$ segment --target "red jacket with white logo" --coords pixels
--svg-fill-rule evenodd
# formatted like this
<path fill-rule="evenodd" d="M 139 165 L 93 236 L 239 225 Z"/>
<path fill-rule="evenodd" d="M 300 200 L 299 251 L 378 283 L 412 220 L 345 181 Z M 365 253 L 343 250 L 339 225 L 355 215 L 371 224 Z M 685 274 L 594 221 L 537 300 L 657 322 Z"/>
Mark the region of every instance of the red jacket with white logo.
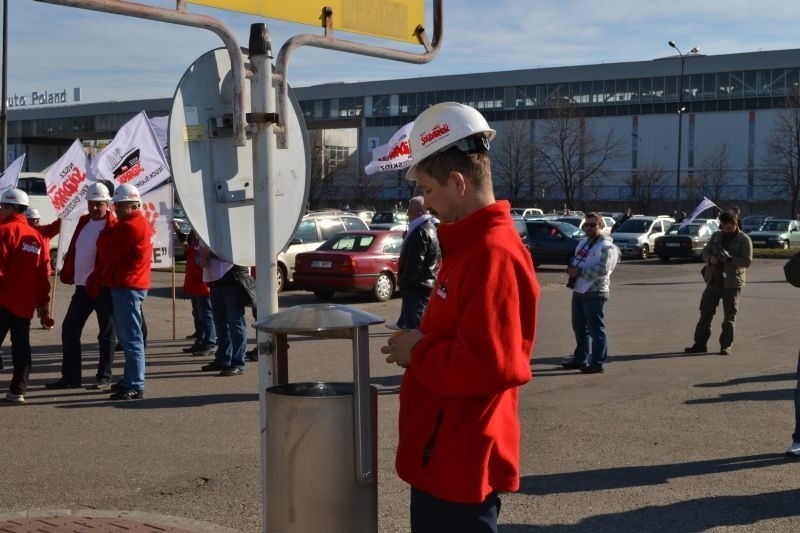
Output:
<path fill-rule="evenodd" d="M 43 239 L 35 229 L 29 225 L 23 213 L 17 213 L 8 218 L 0 227 L 0 305 L 16 317 L 31 320 L 37 307 L 46 306 L 50 300 L 50 285 L 48 277 L 48 262 L 45 256 Z"/>
<path fill-rule="evenodd" d="M 203 281 L 203 269 L 198 262 L 198 247 L 201 242 L 197 238 L 194 243 L 188 246 L 186 250 L 186 268 L 183 289 L 186 294 L 192 296 L 210 296 L 210 285 Z"/>
<path fill-rule="evenodd" d="M 97 242 L 97 258 L 94 271 L 100 275 L 100 286 L 114 288 L 147 289 L 151 288 L 151 265 L 153 254 L 153 230 L 151 225 L 140 210 L 136 210 L 123 219 L 119 219 L 113 227 L 106 226 L 101 232 Z"/>
<path fill-rule="evenodd" d="M 437 230 L 443 256 L 441 268 L 419 328 L 425 336 L 413 347 L 411 365 L 404 373 L 400 394 L 399 433 L 396 466 L 399 476 L 414 487 L 442 499 L 462 503 L 480 503 L 491 493 L 518 490 L 519 483 L 520 426 L 518 416 L 518 388 L 531 379 L 530 360 L 535 335 L 536 311 L 540 291 L 530 257 L 513 225 L 508 202 L 500 201 L 477 211 L 456 223 L 442 223 Z"/>
<path fill-rule="evenodd" d="M 91 217 L 88 213 L 81 216 L 74 232 L 64 259 L 64 263 L 60 274 L 60 278 L 63 283 L 71 285 L 75 283 L 75 270 L 74 263 L 76 251 L 76 245 L 78 236 L 82 230 L 88 223 Z M 117 221 L 115 214 L 109 210 L 106 216 L 106 225 L 104 229 L 115 225 Z"/>

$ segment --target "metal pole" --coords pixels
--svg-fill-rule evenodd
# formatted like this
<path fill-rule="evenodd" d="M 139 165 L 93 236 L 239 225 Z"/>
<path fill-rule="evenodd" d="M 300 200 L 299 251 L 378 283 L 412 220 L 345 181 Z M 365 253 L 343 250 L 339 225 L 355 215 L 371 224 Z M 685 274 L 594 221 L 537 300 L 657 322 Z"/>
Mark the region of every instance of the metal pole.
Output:
<path fill-rule="evenodd" d="M 683 101 L 683 84 L 685 61 L 685 56 L 679 52 L 681 64 L 681 67 L 678 92 L 679 91 L 678 107 L 677 111 L 678 121 L 677 152 L 676 177 L 676 214 L 680 215 L 680 183 L 682 136 L 682 123 Z"/>
<path fill-rule="evenodd" d="M 8 120 L 7 111 L 7 75 L 8 65 L 7 67 L 8 57 L 7 51 L 8 45 L 8 0 L 3 0 L 3 8 L 2 49 L 2 103 L 0 106 L 0 121 L 2 124 L 0 127 L 0 143 L 2 146 L 2 154 L 0 154 L 0 171 L 4 171 L 7 167 L 8 145 L 8 131 L 7 124 Z"/>
<path fill-rule="evenodd" d="M 277 283 L 277 255 L 275 231 L 275 182 L 277 177 L 274 162 L 277 146 L 274 128 L 276 102 L 272 73 L 272 54 L 268 31 L 264 23 L 251 24 L 249 44 L 250 56 L 253 73 L 251 80 L 251 120 L 256 126 L 256 132 L 253 137 L 254 211 L 256 262 L 258 277 L 256 292 L 258 317 L 263 318 L 278 312 Z M 266 389 L 272 386 L 278 373 L 275 351 L 276 344 L 271 334 L 259 330 L 256 337 L 259 354 L 259 389 L 261 436 L 262 530 L 266 531 L 268 522 L 267 511 L 268 492 L 267 481 L 267 440 L 268 422 L 266 418 Z"/>

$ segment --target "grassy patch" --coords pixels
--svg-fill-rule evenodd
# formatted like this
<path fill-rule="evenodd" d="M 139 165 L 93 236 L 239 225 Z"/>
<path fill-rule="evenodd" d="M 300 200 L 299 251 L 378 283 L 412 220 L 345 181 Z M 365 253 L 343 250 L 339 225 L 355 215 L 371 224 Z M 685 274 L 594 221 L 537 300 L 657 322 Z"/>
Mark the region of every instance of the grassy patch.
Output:
<path fill-rule="evenodd" d="M 786 250 L 778 248 L 753 248 L 753 257 L 756 258 L 779 259 L 783 258 L 787 259 L 795 255 L 799 251 L 796 249 L 786 249 Z"/>

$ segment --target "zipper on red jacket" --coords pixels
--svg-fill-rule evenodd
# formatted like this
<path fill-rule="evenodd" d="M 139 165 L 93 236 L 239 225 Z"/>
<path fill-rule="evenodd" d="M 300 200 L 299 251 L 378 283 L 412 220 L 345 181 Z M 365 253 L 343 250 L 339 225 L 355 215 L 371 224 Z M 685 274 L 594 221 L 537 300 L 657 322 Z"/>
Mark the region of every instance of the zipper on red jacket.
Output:
<path fill-rule="evenodd" d="M 443 409 L 440 409 L 437 416 L 435 425 L 431 436 L 427 442 L 423 450 L 422 467 L 427 468 L 428 463 L 442 422 L 443 414 Z"/>

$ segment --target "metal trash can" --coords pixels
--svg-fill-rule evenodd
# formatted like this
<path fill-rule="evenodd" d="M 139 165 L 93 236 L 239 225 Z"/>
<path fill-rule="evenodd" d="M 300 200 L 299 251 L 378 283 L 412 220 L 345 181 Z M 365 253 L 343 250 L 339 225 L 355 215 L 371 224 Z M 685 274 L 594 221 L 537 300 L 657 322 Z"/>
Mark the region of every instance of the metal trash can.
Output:
<path fill-rule="evenodd" d="M 377 523 L 377 481 L 373 474 L 371 483 L 356 483 L 354 479 L 355 465 L 355 448 L 353 410 L 354 385 L 350 383 L 316 382 L 279 385 L 267 389 L 267 417 L 269 428 L 267 439 L 268 489 L 269 499 L 267 506 L 271 532 L 373 532 Z M 375 415 L 377 407 L 377 389 L 370 386 L 370 399 L 372 418 L 372 450 L 378 448 Z M 377 454 L 373 453 L 372 473 L 377 471 Z"/>
<path fill-rule="evenodd" d="M 369 345 L 368 325 L 384 323 L 382 318 L 348 306 L 326 304 L 299 305 L 258 320 L 254 327 L 275 335 L 274 385 L 265 390 L 266 448 L 266 531 L 270 533 L 377 533 L 377 389 L 369 385 Z M 316 382 L 288 384 L 288 334 L 352 340 L 353 383 Z"/>

